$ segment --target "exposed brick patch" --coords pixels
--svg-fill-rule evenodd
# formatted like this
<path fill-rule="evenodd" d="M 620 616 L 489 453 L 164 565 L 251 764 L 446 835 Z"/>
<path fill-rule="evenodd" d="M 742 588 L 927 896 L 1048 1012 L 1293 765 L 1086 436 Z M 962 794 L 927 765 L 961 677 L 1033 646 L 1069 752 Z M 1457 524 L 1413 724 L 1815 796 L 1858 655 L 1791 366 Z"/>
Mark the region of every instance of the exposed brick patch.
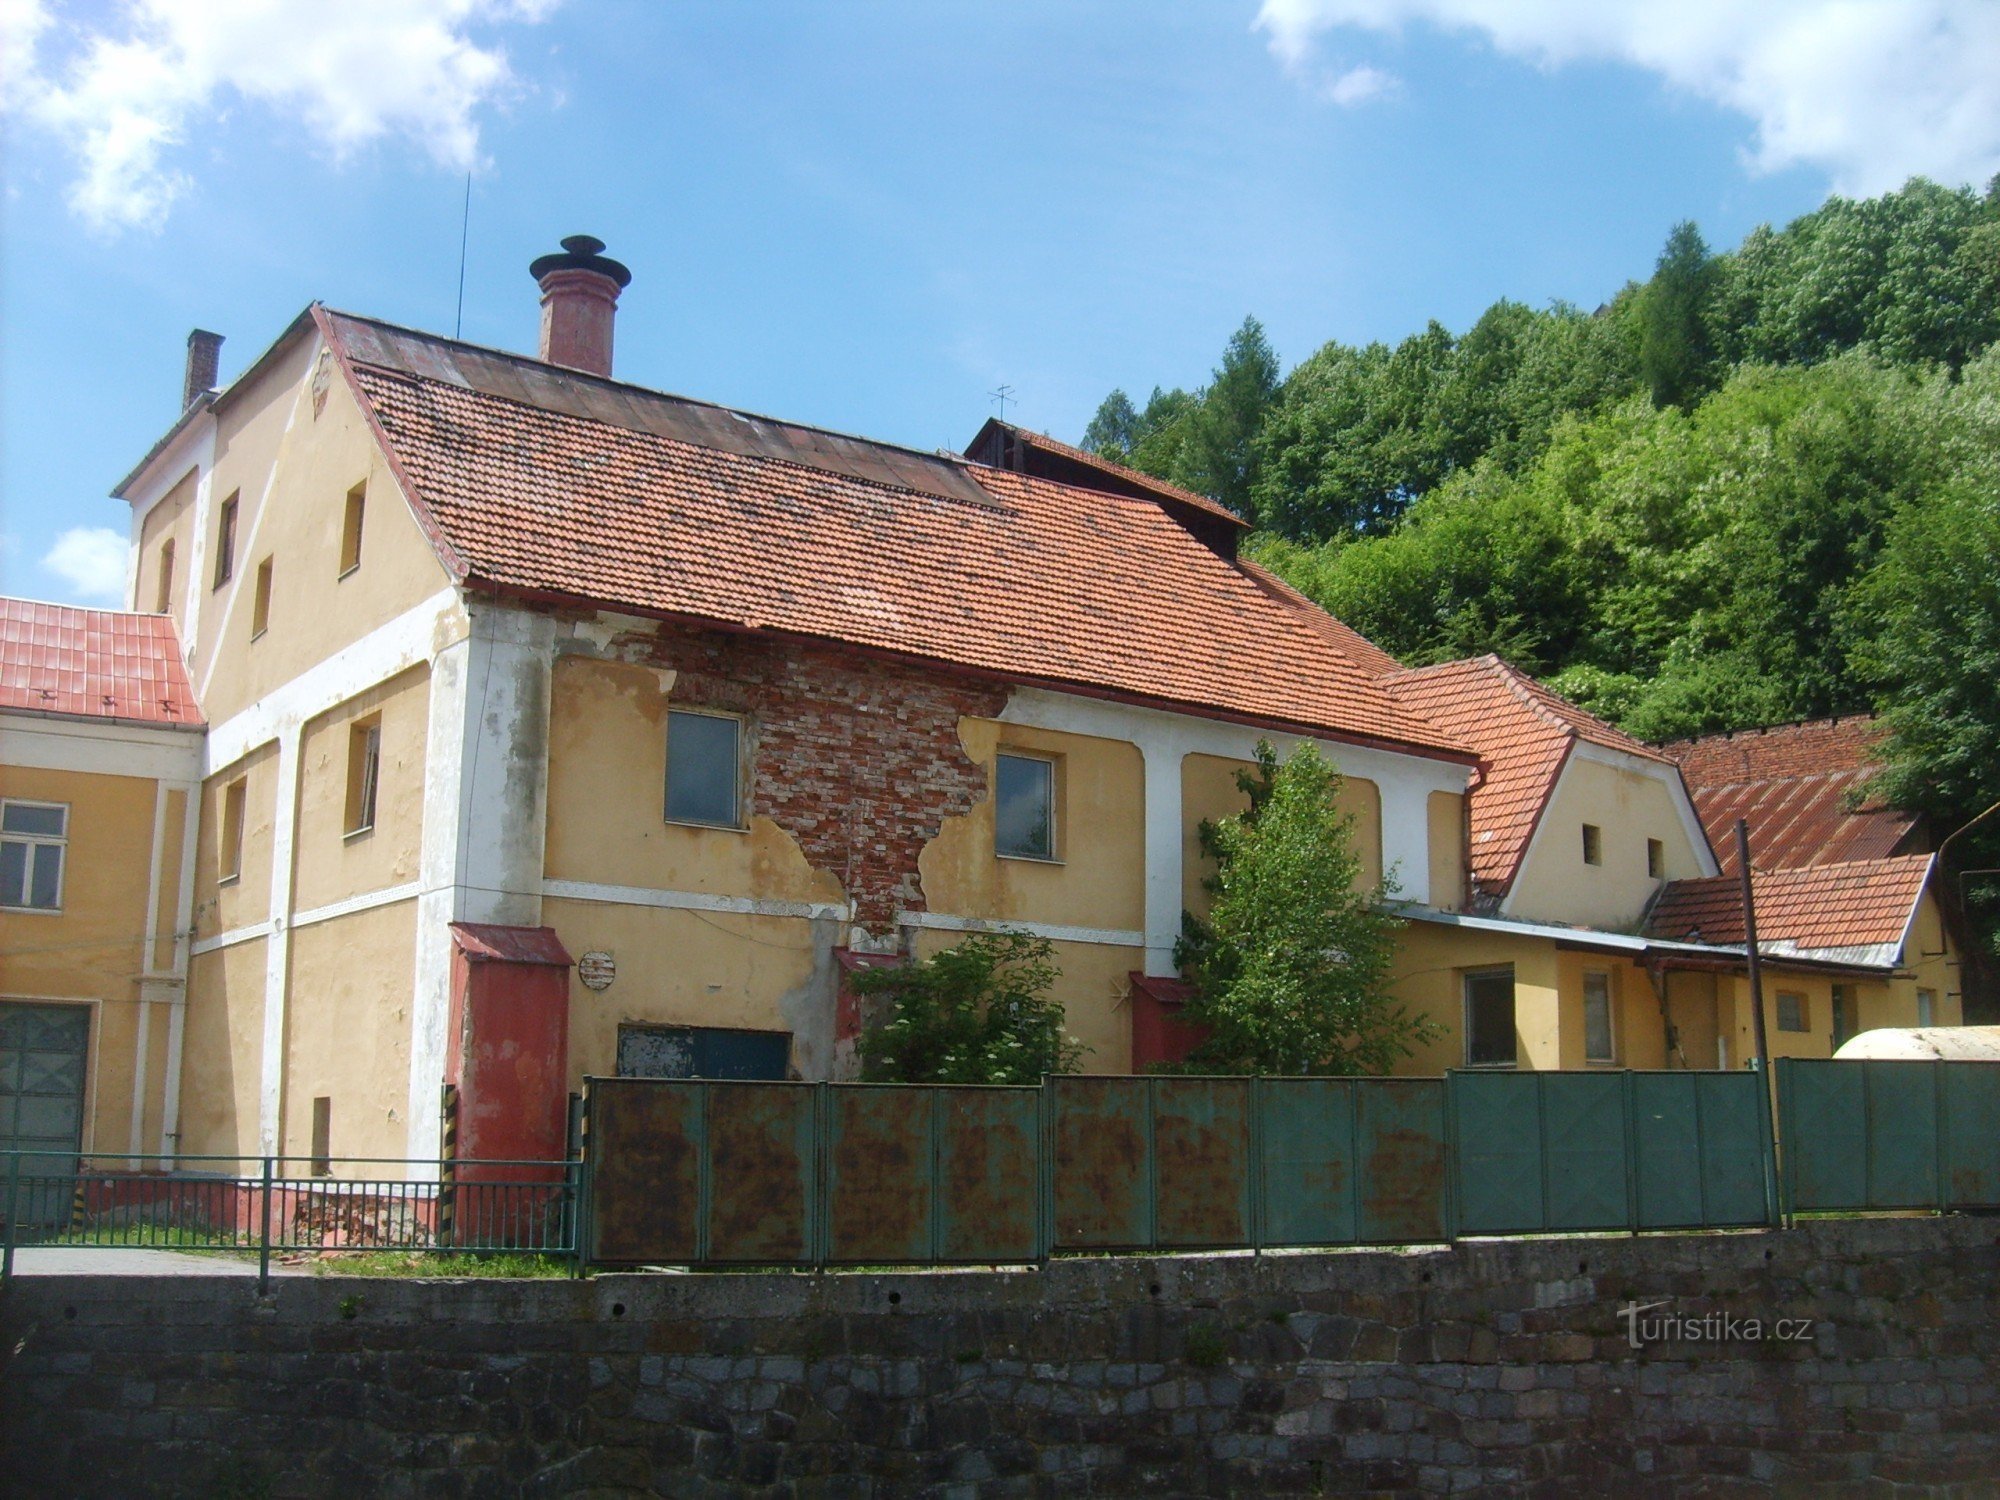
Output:
<path fill-rule="evenodd" d="M 892 933 L 898 910 L 923 910 L 918 857 L 949 817 L 966 815 L 986 794 L 986 770 L 967 756 L 957 734 L 962 716 L 996 717 L 1007 703 L 1006 688 L 825 648 L 782 645 L 763 638 L 664 627 L 644 645 L 650 663 L 676 671 L 673 702 L 722 709 L 747 716 L 752 771 L 751 812 L 772 819 L 795 839 L 813 867 L 835 875 L 854 904 L 854 922 L 879 935 Z"/>

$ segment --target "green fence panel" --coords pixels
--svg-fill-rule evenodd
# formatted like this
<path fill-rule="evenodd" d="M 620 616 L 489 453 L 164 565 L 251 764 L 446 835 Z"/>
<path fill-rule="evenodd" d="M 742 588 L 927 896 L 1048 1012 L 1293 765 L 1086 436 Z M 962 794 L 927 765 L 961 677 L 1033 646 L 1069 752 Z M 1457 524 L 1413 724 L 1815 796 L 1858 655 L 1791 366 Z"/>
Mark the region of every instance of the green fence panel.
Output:
<path fill-rule="evenodd" d="M 1536 1074 L 1527 1072 L 1453 1072 L 1448 1079 L 1454 1132 L 1458 1227 L 1463 1234 L 1496 1234 L 1542 1231 L 1548 1220 L 1543 1184 L 1543 1141 L 1540 1085 Z"/>
<path fill-rule="evenodd" d="M 1048 1080 L 1053 1185 L 1053 1245 L 1059 1249 L 1149 1249 L 1154 1243 L 1153 1163 L 1150 1100 L 1151 1078 L 1065 1075 Z"/>
<path fill-rule="evenodd" d="M 667 1085 L 655 1080 L 592 1078 L 585 1081 L 589 1106 L 589 1152 L 592 1164 L 591 1239 L 593 1258 L 608 1264 L 690 1264 L 703 1258 L 700 1202 L 705 1160 L 701 1085 L 686 1083 Z"/>
<path fill-rule="evenodd" d="M 1445 1081 L 1434 1079 L 1365 1079 L 1352 1082 L 1355 1116 L 1356 1239 L 1362 1243 L 1436 1243 L 1451 1237 Z"/>
<path fill-rule="evenodd" d="M 1166 1077 L 1150 1080 L 1155 1209 L 1154 1248 L 1195 1249 L 1249 1246 L 1252 1242 L 1252 1081 L 1247 1078 Z"/>
<path fill-rule="evenodd" d="M 1988 1062 L 1950 1061 L 1937 1063 L 1943 1172 L 1942 1193 L 1944 1207 L 1955 1209 L 2000 1209 L 2000 1067 Z"/>
<path fill-rule="evenodd" d="M 1870 1060 L 1859 1063 L 1864 1072 L 1867 1116 L 1868 1207 L 1872 1209 L 1910 1209 L 1939 1207 L 1937 1064 L 1930 1061 Z"/>
<path fill-rule="evenodd" d="M 1545 1227 L 1551 1230 L 1616 1230 L 1630 1227 L 1632 1209 L 1625 1076 L 1619 1073 L 1539 1073 L 1545 1169 L 1543 1179 L 1547 1208 Z"/>
<path fill-rule="evenodd" d="M 1767 1166 L 1765 1080 L 1761 1072 L 1693 1073 L 1701 1141 L 1700 1169 L 1705 1207 L 1703 1225 L 1715 1227 L 1762 1225 L 1774 1220 Z"/>
<path fill-rule="evenodd" d="M 697 1085 L 705 1094 L 708 1169 L 705 1196 L 706 1240 L 703 1259 L 720 1264 L 815 1264 L 820 1174 L 817 1156 L 817 1087 L 813 1084 L 704 1082 Z"/>
<path fill-rule="evenodd" d="M 1292 1247 L 1352 1244 L 1358 1237 L 1355 1083 L 1347 1080 L 1311 1078 L 1272 1078 L 1259 1081 L 1257 1099 L 1259 1114 L 1261 1243 L 1272 1247 Z"/>
<path fill-rule="evenodd" d="M 1647 1071 L 1629 1074 L 1637 1228 L 1657 1229 L 1705 1226 L 1708 1221 L 1705 1206 L 1701 1132 L 1695 1073 Z"/>
<path fill-rule="evenodd" d="M 1864 1210 L 1869 1206 L 1868 1166 L 1869 1154 L 1865 1067 L 1852 1061 L 1778 1059 L 1782 1160 L 1788 1199 L 1794 1211 Z"/>
<path fill-rule="evenodd" d="M 1042 1220 L 1043 1145 L 1040 1133 L 1041 1090 L 1031 1087 L 965 1087 L 936 1089 L 937 1211 L 936 1258 L 942 1262 L 990 1264 L 1036 1262 L 1047 1252 Z"/>
<path fill-rule="evenodd" d="M 934 1089 L 918 1086 L 855 1085 L 826 1091 L 826 1251 L 829 1261 L 851 1263 L 920 1263 L 937 1257 Z"/>

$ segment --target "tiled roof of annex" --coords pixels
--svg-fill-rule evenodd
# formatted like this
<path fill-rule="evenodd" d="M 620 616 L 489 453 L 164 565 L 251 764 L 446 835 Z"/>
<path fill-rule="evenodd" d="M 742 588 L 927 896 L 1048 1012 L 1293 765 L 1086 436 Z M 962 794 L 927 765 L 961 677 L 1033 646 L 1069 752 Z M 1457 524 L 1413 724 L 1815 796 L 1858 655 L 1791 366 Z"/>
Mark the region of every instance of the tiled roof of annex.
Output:
<path fill-rule="evenodd" d="M 1916 854 L 1752 872 L 1760 948 L 1775 946 L 1797 950 L 1848 950 L 1899 945 L 1931 868 L 1932 855 Z M 1739 876 L 1726 875 L 1676 881 L 1665 887 L 1647 918 L 1646 935 L 1658 939 L 1738 946 L 1745 941 Z"/>
<path fill-rule="evenodd" d="M 172 620 L 168 616 L 86 608 L 15 598 L 0 598 L 0 709 L 201 730 L 203 719 L 184 666 Z"/>
<path fill-rule="evenodd" d="M 1659 752 L 1576 707 L 1495 656 L 1489 655 L 1387 674 L 1379 680 L 1405 706 L 1476 749 L 1483 761 L 1483 776 L 1470 794 L 1471 875 L 1480 889 L 1490 895 L 1501 895 L 1511 886 L 1536 825 L 1575 742 L 1581 740 L 1653 762 L 1672 764 Z"/>
<path fill-rule="evenodd" d="M 1887 729 L 1869 714 L 1712 735 L 1668 743 L 1661 750 L 1679 763 L 1724 875 L 1737 871 L 1733 827 L 1739 817 L 1750 822 L 1754 864 L 1761 868 L 1788 868 L 1882 858 L 1908 850 L 1917 822 L 1916 816 L 1872 802 L 1852 803 L 1876 769 L 1873 756 Z"/>
<path fill-rule="evenodd" d="M 1342 649 L 1317 608 L 1200 543 L 1160 505 L 737 412 L 315 307 L 314 318 L 343 359 L 427 532 L 469 588 L 847 643 L 1010 679 L 1467 761 L 1473 752 L 1378 687 L 1375 671 Z"/>

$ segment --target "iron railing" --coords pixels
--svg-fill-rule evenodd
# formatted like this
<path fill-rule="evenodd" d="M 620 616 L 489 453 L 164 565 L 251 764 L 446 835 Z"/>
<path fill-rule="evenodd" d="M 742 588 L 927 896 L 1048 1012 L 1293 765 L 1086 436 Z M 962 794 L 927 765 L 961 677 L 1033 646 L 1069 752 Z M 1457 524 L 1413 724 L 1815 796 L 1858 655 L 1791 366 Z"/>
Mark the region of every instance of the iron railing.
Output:
<path fill-rule="evenodd" d="M 17 1247 L 58 1246 L 68 1249 L 149 1249 L 238 1255 L 257 1262 L 260 1287 L 267 1283 L 274 1254 L 388 1252 L 439 1255 L 525 1254 L 567 1262 L 575 1275 L 583 1268 L 589 1167 L 582 1161 L 186 1157 L 16 1151 L 0 1152 L 0 1276 L 12 1277 Z"/>

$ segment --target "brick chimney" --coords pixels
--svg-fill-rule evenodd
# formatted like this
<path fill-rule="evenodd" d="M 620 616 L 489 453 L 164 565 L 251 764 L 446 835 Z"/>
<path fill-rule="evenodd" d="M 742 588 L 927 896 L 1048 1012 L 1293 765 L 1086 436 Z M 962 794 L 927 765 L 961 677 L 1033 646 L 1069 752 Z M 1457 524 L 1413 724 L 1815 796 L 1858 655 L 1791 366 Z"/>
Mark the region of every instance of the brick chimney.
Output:
<path fill-rule="evenodd" d="M 612 374 L 613 330 L 617 297 L 631 279 L 631 272 L 623 264 L 603 256 L 604 243 L 592 236 L 578 235 L 562 239 L 563 253 L 542 256 L 531 263 L 530 271 L 540 285 L 542 313 L 539 359 L 607 378 Z"/>
<path fill-rule="evenodd" d="M 188 336 L 184 376 L 182 407 L 183 412 L 200 396 L 216 387 L 219 373 L 219 352 L 224 340 L 223 335 L 195 328 Z"/>

